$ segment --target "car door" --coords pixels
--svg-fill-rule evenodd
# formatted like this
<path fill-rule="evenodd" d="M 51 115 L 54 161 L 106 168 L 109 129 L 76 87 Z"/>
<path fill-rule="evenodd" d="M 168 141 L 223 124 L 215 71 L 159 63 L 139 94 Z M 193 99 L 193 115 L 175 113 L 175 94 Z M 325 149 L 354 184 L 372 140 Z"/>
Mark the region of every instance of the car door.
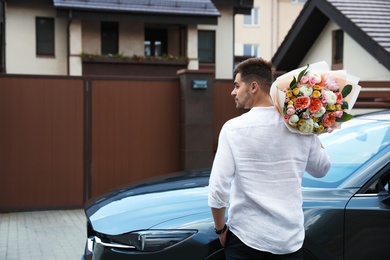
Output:
<path fill-rule="evenodd" d="M 390 251 L 390 201 L 389 190 L 390 168 L 390 164 L 383 168 L 370 180 L 362 188 L 357 194 L 352 197 L 346 208 L 345 215 L 344 257 L 344 259 L 389 259 Z"/>

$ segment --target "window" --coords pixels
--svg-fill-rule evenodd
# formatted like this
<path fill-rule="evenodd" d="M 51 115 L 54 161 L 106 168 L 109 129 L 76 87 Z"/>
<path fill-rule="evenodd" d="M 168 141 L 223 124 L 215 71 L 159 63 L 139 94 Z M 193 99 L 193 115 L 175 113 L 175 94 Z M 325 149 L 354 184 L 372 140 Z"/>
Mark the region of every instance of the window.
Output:
<path fill-rule="evenodd" d="M 54 42 L 55 37 L 54 26 L 54 18 L 49 18 L 37 17 L 36 20 L 36 54 L 39 55 L 53 55 L 53 57 L 55 53 Z"/>
<path fill-rule="evenodd" d="M 306 0 L 291 0 L 291 3 L 295 3 L 296 4 L 301 3 L 305 3 L 308 1 Z"/>
<path fill-rule="evenodd" d="M 243 54 L 244 56 L 248 56 L 259 57 L 259 46 L 255 44 L 244 44 L 243 48 L 244 48 Z"/>
<path fill-rule="evenodd" d="M 113 55 L 118 54 L 118 24 L 117 22 L 102 22 L 101 25 L 101 54 L 107 55 L 109 54 Z"/>
<path fill-rule="evenodd" d="M 165 54 L 167 54 L 167 36 L 168 34 L 166 29 L 145 28 L 145 39 L 144 43 L 145 47 L 145 56 L 161 56 Z"/>
<path fill-rule="evenodd" d="M 3 72 L 5 72 L 5 68 L 4 53 L 5 49 L 4 48 L 5 43 L 4 42 L 4 25 L 2 21 L 0 19 L 0 73 Z"/>
<path fill-rule="evenodd" d="M 259 25 L 259 13 L 260 13 L 258 8 L 252 8 L 251 13 L 251 15 L 244 15 L 244 25 L 252 26 Z"/>
<path fill-rule="evenodd" d="M 332 69 L 341 69 L 343 65 L 343 50 L 344 34 L 342 30 L 335 30 L 337 31 L 333 31 L 333 44 L 332 42 L 333 48 L 332 52 L 333 54 L 332 65 L 333 65 Z"/>
<path fill-rule="evenodd" d="M 202 31 L 198 31 L 198 54 L 199 62 L 206 63 L 215 63 L 215 31 L 211 31 L 201 30 Z"/>

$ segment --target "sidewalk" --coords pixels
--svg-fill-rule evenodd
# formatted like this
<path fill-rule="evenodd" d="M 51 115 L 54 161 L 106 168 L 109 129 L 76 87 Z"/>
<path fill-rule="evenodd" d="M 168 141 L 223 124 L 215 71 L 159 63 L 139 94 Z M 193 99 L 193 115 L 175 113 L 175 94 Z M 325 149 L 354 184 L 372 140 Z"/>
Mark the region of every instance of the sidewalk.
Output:
<path fill-rule="evenodd" d="M 75 259 L 80 260 L 83 253 L 86 239 L 86 218 L 82 209 L 75 210 L 42 211 L 7 213 L 0 214 L 0 259 L 9 260 L 44 260 L 48 259 L 59 260 L 70 260 Z"/>

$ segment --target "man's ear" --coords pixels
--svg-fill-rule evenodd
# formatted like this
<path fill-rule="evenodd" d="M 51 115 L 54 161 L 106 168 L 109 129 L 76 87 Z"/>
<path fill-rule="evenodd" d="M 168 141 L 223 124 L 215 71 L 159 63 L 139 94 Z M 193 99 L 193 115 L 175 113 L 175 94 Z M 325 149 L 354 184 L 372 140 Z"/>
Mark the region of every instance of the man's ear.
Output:
<path fill-rule="evenodd" d="M 254 93 L 258 91 L 259 90 L 259 86 L 257 82 L 255 81 L 254 80 L 251 84 L 251 92 Z"/>

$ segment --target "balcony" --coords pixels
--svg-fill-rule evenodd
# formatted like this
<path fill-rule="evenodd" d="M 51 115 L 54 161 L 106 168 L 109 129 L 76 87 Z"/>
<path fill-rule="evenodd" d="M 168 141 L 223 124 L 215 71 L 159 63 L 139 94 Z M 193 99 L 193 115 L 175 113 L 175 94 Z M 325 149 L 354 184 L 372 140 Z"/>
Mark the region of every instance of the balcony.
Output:
<path fill-rule="evenodd" d="M 177 57 L 170 55 L 154 57 L 148 57 L 133 55 L 132 57 L 128 57 L 121 55 L 106 56 L 87 54 L 81 54 L 82 62 L 82 72 L 83 76 L 99 75 L 100 76 L 120 76 L 159 77 L 177 77 L 177 70 L 187 69 L 188 59 L 184 57 Z"/>

